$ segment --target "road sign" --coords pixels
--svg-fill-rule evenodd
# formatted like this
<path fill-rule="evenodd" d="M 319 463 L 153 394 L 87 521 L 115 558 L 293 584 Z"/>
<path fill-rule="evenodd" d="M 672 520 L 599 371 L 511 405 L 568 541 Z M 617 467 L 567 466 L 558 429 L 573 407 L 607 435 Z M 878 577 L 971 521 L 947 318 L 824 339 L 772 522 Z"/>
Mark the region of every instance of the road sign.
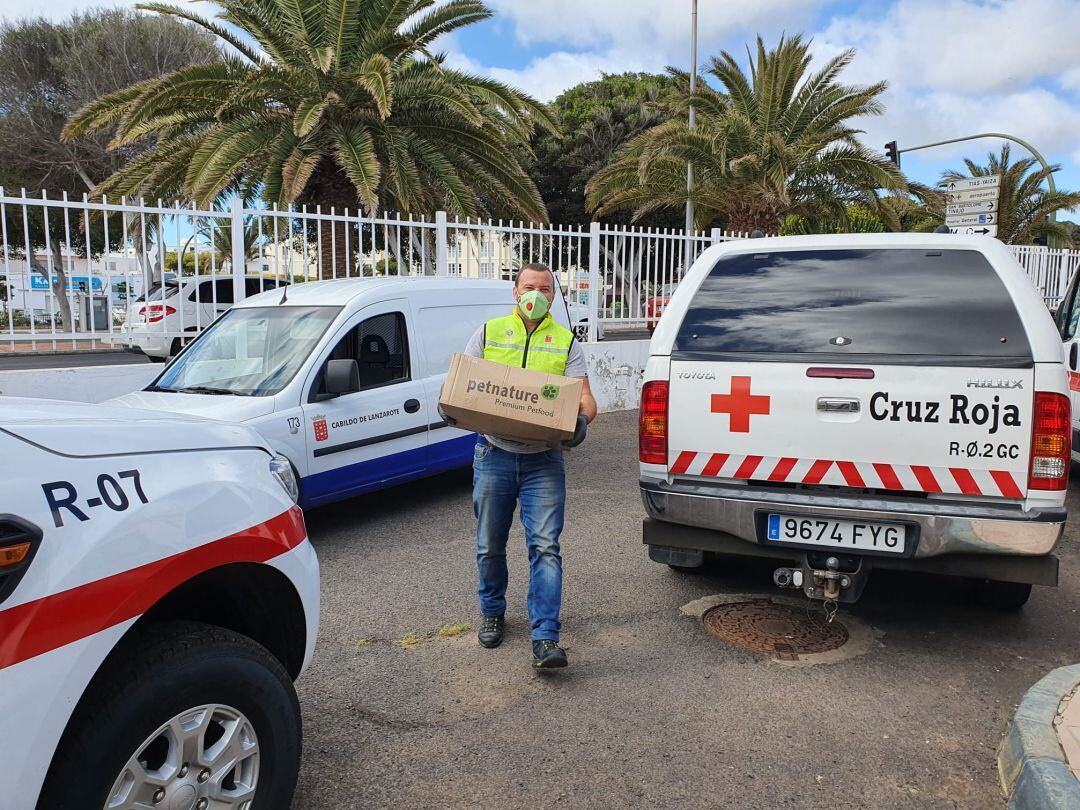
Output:
<path fill-rule="evenodd" d="M 993 175 L 991 176 L 986 176 L 952 180 L 947 183 L 946 188 L 947 192 L 954 192 L 974 189 L 995 188 L 1000 185 L 1001 175 Z"/>
<path fill-rule="evenodd" d="M 956 226 L 979 225 L 990 225 L 996 223 L 996 214 L 992 213 L 984 213 L 980 214 L 976 214 L 956 216 L 947 216 L 945 224 L 951 227 Z"/>
<path fill-rule="evenodd" d="M 999 188 L 995 187 L 987 189 L 976 189 L 954 192 L 948 192 L 946 196 L 948 203 L 966 203 L 989 200 L 997 200 L 999 192 Z"/>
<path fill-rule="evenodd" d="M 950 227 L 950 232 L 954 234 L 967 235 L 980 235 L 994 237 L 997 235 L 997 225 L 981 225 L 983 226 Z"/>
<path fill-rule="evenodd" d="M 992 212 L 996 210 L 997 204 L 995 200 L 985 200 L 974 202 L 948 205 L 946 209 L 946 215 L 951 216 Z"/>

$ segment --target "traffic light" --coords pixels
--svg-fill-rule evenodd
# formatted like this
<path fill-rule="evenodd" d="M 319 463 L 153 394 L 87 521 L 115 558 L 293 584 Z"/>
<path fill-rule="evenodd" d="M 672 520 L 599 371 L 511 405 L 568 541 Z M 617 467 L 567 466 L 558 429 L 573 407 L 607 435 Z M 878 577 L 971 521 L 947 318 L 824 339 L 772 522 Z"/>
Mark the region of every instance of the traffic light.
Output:
<path fill-rule="evenodd" d="M 895 140 L 888 142 L 885 146 L 885 153 L 887 158 L 892 162 L 898 166 L 900 165 L 900 161 L 897 143 Z"/>

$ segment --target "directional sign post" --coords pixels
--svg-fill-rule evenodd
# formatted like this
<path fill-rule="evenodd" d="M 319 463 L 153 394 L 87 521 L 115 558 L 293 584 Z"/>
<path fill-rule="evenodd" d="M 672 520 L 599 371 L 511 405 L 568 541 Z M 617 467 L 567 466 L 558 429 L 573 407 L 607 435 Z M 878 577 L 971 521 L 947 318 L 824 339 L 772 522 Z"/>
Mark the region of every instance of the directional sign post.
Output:
<path fill-rule="evenodd" d="M 946 188 L 947 192 L 958 192 L 976 189 L 996 188 L 1000 185 L 1001 175 L 991 175 L 953 180 L 948 182 Z"/>
<path fill-rule="evenodd" d="M 946 186 L 946 196 L 948 204 L 946 208 L 946 224 L 952 233 L 968 235 L 980 235 L 994 237 L 997 233 L 997 214 L 1001 175 L 996 175 L 958 179 L 949 181 Z"/>
<path fill-rule="evenodd" d="M 987 200 L 974 202 L 953 204 L 948 205 L 946 209 L 946 215 L 951 216 L 966 215 L 980 213 L 994 212 L 997 208 L 997 204 L 995 200 Z"/>
<path fill-rule="evenodd" d="M 996 215 L 993 213 L 985 213 L 981 214 L 973 214 L 967 215 L 947 216 L 945 224 L 951 227 L 955 226 L 978 225 L 991 225 L 996 223 Z"/>
<path fill-rule="evenodd" d="M 976 225 L 974 226 L 950 226 L 950 232 L 954 234 L 967 235 L 977 235 L 995 237 L 997 234 L 997 225 Z"/>
<path fill-rule="evenodd" d="M 981 201 L 996 201 L 998 196 L 998 188 L 990 188 L 988 189 L 977 189 L 955 192 L 946 192 L 946 198 L 949 203 L 967 203 Z"/>

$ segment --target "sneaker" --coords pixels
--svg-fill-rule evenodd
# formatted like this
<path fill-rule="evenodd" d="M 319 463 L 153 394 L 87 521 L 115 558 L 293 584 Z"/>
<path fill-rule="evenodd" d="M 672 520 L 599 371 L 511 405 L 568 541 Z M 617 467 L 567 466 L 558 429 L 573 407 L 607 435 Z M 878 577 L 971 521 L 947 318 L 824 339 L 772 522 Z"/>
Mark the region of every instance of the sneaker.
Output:
<path fill-rule="evenodd" d="M 566 652 L 553 641 L 544 639 L 532 641 L 533 659 L 533 668 L 538 669 L 550 669 L 567 667 L 568 663 Z"/>
<path fill-rule="evenodd" d="M 504 616 L 483 616 L 477 636 L 479 644 L 486 648 L 493 648 L 499 646 L 503 640 L 504 622 Z"/>

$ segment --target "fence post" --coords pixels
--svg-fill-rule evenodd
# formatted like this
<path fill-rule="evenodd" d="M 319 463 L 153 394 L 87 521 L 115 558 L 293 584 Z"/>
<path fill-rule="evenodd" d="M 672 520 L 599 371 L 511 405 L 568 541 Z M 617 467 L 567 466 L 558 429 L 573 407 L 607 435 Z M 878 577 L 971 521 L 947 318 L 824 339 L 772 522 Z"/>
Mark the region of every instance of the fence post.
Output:
<path fill-rule="evenodd" d="M 435 257 L 435 276 L 448 276 L 448 238 L 447 215 L 445 211 L 440 210 L 435 212 L 435 246 L 436 250 Z"/>
<path fill-rule="evenodd" d="M 231 233 L 231 266 L 233 278 L 233 292 L 234 302 L 241 302 L 246 296 L 246 288 L 245 284 L 246 264 L 244 246 L 244 228 L 242 202 L 239 198 L 233 198 L 231 205 L 230 219 Z"/>
<path fill-rule="evenodd" d="M 722 230 L 719 228 L 711 228 L 711 244 L 714 245 L 720 244 L 723 240 Z"/>
<path fill-rule="evenodd" d="M 599 312 L 599 298 L 603 293 L 603 280 L 600 268 L 600 222 L 590 222 L 589 262 L 588 277 L 589 289 L 588 310 L 588 342 L 593 343 L 597 342 Z"/>

